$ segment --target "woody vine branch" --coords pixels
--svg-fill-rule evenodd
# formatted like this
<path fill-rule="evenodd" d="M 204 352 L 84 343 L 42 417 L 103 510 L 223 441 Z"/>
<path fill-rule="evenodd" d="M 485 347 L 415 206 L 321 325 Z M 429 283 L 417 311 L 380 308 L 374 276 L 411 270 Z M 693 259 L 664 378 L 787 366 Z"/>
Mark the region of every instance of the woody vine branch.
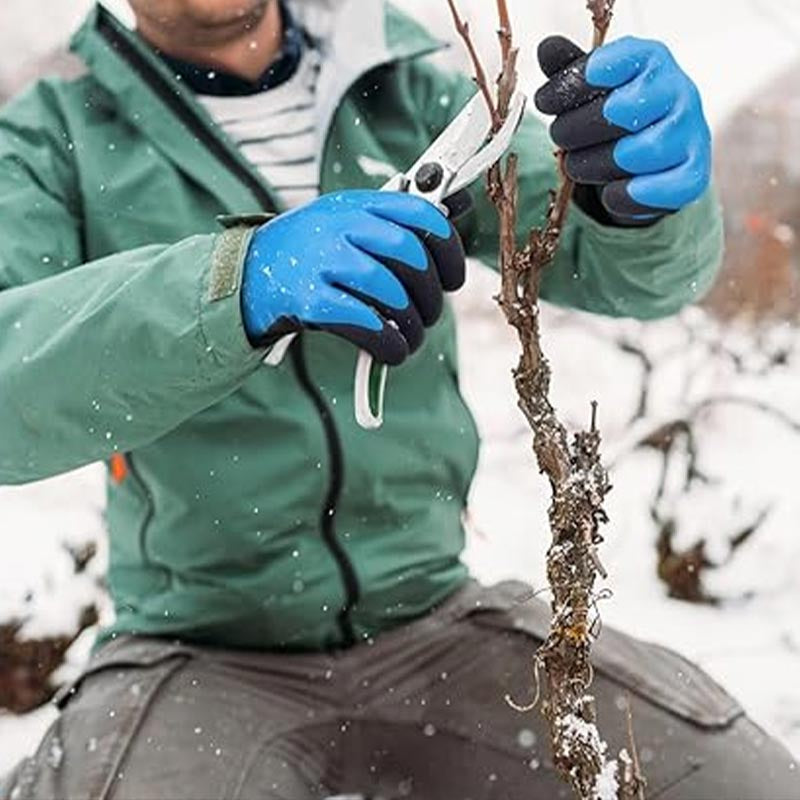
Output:
<path fill-rule="evenodd" d="M 600 457 L 600 435 L 597 428 L 597 403 L 592 404 L 590 429 L 570 437 L 550 399 L 551 367 L 542 347 L 539 304 L 542 275 L 555 258 L 575 187 L 563 169 L 563 154 L 557 154 L 560 187 L 551 194 L 544 227 L 532 230 L 523 249 L 516 244 L 519 215 L 518 159 L 515 153 L 489 170 L 487 191 L 498 213 L 501 286 L 498 302 L 509 324 L 515 329 L 521 346 L 521 357 L 513 374 L 520 408 L 531 428 L 537 465 L 550 483 L 552 501 L 548 512 L 551 535 L 546 571 L 552 595 L 553 616 L 548 638 L 533 658 L 537 699 L 541 693 L 541 710 L 549 725 L 555 766 L 580 800 L 598 799 L 601 783 L 611 775 L 617 786 L 619 798 L 642 798 L 644 789 L 631 728 L 630 741 L 633 757 L 622 751 L 619 764 L 607 760 L 606 747 L 597 730 L 594 701 L 588 691 L 593 678 L 589 654 L 597 629 L 597 578 L 605 575 L 596 550 L 601 541 L 600 526 L 607 520 L 603 504 L 611 487 Z M 496 132 L 507 118 L 518 79 L 517 67 L 518 53 L 506 0 L 496 0 L 501 67 L 494 90 L 490 87 L 467 23 L 461 16 L 454 0 L 448 0 L 456 30 L 463 40 L 473 66 L 476 84 L 487 102 Z M 615 0 L 590 0 L 587 5 L 593 21 L 593 46 L 600 46 L 605 40 L 612 19 Z"/>

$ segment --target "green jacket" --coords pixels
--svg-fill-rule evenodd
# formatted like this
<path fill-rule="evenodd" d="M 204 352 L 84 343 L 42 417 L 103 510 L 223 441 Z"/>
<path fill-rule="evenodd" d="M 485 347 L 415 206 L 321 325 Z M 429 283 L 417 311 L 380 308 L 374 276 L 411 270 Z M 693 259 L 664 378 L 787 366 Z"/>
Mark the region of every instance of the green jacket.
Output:
<path fill-rule="evenodd" d="M 240 647 L 306 650 L 347 645 L 423 614 L 466 580 L 461 521 L 480 444 L 472 418 L 459 392 L 453 316 L 449 310 L 416 356 L 391 374 L 385 423 L 381 432 L 364 432 L 354 422 L 352 387 L 356 351 L 332 336 L 310 333 L 299 338 L 281 367 L 266 367 L 243 333 L 237 290 L 242 256 L 256 219 L 222 230 L 217 216 L 281 210 L 277 197 L 190 95 L 137 38 L 105 11 L 97 7 L 72 41 L 87 69 L 78 78 L 43 80 L 0 112 L 0 483 L 22 484 L 125 453 L 128 478 L 109 481 L 110 585 L 116 609 L 114 632 L 161 634 Z M 420 26 L 380 0 L 348 0 L 321 77 L 321 184 L 324 192 L 346 187 L 380 187 L 387 177 L 376 164 L 402 169 L 411 164 L 475 90 L 467 77 L 443 74 L 422 58 L 441 47 Z M 715 201 L 710 197 L 646 230 L 607 229 L 574 208 L 560 254 L 545 279 L 544 294 L 553 302 L 609 315 L 654 318 L 671 314 L 709 288 L 721 256 L 721 223 Z M 521 234 L 541 220 L 555 177 L 550 143 L 542 125 L 530 116 L 516 137 L 521 159 Z M 496 218 L 479 185 L 475 187 L 476 212 L 464 223 L 463 234 L 469 253 L 493 265 L 497 246 Z"/>

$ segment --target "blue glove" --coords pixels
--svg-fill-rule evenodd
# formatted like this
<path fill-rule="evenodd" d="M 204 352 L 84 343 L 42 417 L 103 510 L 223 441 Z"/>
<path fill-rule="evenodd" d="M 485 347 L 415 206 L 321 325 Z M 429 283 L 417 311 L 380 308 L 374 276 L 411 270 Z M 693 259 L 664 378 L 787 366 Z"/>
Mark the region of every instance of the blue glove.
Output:
<path fill-rule="evenodd" d="M 246 257 L 241 297 L 245 330 L 253 346 L 268 346 L 287 334 L 306 329 L 326 331 L 344 338 L 385 364 L 398 365 L 421 346 L 425 328 L 434 325 L 443 311 L 443 292 L 459 290 L 465 279 L 465 256 L 460 237 L 447 217 L 427 201 L 403 193 L 368 191 L 338 191 L 274 219 L 256 231 Z"/>
<path fill-rule="evenodd" d="M 589 55 L 564 37 L 550 37 L 541 43 L 538 54 L 541 67 L 550 80 L 536 94 L 536 105 L 543 114 L 557 115 L 550 132 L 555 143 L 567 152 L 566 171 L 578 184 L 596 187 L 603 205 L 614 220 L 626 224 L 646 223 L 681 209 L 700 197 L 709 186 L 711 173 L 711 136 L 697 87 L 679 67 L 667 47 L 661 43 L 628 37 L 597 49 Z"/>

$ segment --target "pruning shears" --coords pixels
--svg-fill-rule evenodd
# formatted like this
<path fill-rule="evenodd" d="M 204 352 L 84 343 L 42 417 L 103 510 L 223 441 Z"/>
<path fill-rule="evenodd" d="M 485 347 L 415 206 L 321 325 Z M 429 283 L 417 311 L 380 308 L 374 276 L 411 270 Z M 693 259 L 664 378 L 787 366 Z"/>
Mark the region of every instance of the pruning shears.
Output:
<path fill-rule="evenodd" d="M 422 198 L 437 206 L 445 213 L 450 213 L 443 202 L 468 186 L 483 174 L 507 152 L 525 111 L 526 101 L 524 94 L 517 90 L 511 99 L 508 116 L 500 129 L 492 135 L 493 120 L 483 97 L 479 91 L 410 169 L 395 176 L 382 187 L 382 191 L 405 192 Z M 357 362 L 354 386 L 355 415 L 357 423 L 366 430 L 374 430 L 382 427 L 388 369 L 387 365 L 376 365 L 372 356 L 365 351 L 360 351 Z M 292 340 L 292 335 L 277 343 L 265 362 L 274 365 L 281 361 Z"/>

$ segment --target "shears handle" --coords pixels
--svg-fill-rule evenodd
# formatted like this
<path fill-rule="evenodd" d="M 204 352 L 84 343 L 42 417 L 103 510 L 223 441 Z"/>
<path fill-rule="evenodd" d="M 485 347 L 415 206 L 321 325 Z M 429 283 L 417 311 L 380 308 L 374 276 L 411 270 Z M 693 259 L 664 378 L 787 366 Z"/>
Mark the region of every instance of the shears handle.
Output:
<path fill-rule="evenodd" d="M 367 351 L 359 351 L 354 382 L 354 401 L 356 422 L 366 430 L 378 430 L 383 423 L 385 393 L 389 367 L 377 363 Z M 275 367 L 281 364 L 297 334 L 289 334 L 278 341 L 264 359 L 264 364 Z"/>
<path fill-rule="evenodd" d="M 354 386 L 354 401 L 356 422 L 364 429 L 370 431 L 377 430 L 383 425 L 384 407 L 388 369 L 386 365 L 376 364 L 372 356 L 365 351 L 360 351 L 356 367 Z M 382 191 L 399 191 L 425 197 L 428 192 L 437 188 L 444 179 L 444 171 L 438 177 L 437 187 L 428 188 L 415 185 L 407 175 L 401 173 L 396 175 L 383 186 Z M 437 194 L 436 201 L 441 198 Z"/>
<path fill-rule="evenodd" d="M 386 365 L 377 364 L 368 352 L 361 350 L 358 355 L 355 377 L 354 392 L 355 418 L 358 424 L 366 430 L 377 430 L 383 425 L 384 406 L 388 369 Z"/>

